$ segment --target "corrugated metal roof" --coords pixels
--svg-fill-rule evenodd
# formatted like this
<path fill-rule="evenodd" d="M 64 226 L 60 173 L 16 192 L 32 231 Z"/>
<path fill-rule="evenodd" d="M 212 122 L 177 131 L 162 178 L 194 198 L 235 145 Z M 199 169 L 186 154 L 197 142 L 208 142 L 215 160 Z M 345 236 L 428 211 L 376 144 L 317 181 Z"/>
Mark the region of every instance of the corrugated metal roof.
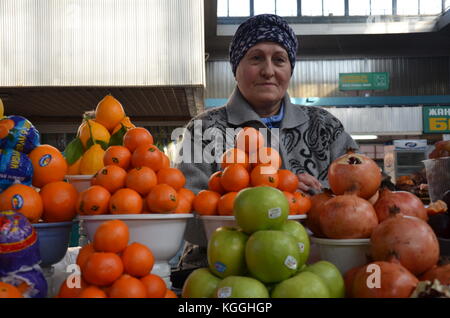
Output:
<path fill-rule="evenodd" d="M 422 107 L 367 107 L 363 108 L 325 108 L 340 120 L 348 133 L 355 134 L 362 134 L 391 135 L 404 134 L 421 135 L 423 130 L 422 125 Z"/>

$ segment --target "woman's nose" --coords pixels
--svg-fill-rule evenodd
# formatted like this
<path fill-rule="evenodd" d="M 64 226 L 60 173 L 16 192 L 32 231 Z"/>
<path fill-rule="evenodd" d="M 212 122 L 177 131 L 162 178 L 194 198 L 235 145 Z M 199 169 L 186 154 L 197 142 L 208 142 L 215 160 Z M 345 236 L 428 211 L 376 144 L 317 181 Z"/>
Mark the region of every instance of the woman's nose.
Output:
<path fill-rule="evenodd" d="M 270 78 L 270 77 L 274 76 L 274 68 L 271 61 L 268 61 L 264 63 L 261 71 L 261 75 L 266 78 Z"/>

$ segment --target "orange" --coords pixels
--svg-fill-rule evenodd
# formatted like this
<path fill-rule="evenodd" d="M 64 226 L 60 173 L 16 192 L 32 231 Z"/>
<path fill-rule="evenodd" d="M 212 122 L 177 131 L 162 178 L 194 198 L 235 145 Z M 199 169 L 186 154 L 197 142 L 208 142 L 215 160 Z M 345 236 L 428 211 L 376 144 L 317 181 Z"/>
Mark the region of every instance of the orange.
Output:
<path fill-rule="evenodd" d="M 125 127 L 126 130 L 128 130 L 132 128 L 135 128 L 135 125 L 133 124 L 128 116 L 126 116 L 117 124 L 111 133 L 111 137 L 113 135 L 123 127 Z"/>
<path fill-rule="evenodd" d="M 249 158 L 247 154 L 243 150 L 236 148 L 230 148 L 222 155 L 220 163 L 221 164 L 221 168 L 224 169 L 228 166 L 234 164 L 238 164 L 242 165 L 245 169 L 249 169 Z"/>
<path fill-rule="evenodd" d="M 82 274 L 85 281 L 91 284 L 99 286 L 106 286 L 111 284 L 115 281 L 122 275 L 123 271 L 123 266 L 122 262 L 120 258 L 117 254 L 108 252 L 93 252 L 88 258 L 83 268 Z"/>
<path fill-rule="evenodd" d="M 154 263 L 154 257 L 152 252 L 147 246 L 137 242 L 133 242 L 133 243 L 127 246 L 123 252 L 121 257 L 124 267 L 124 272 L 132 276 L 137 277 L 142 277 L 150 273 L 153 267 Z"/>
<path fill-rule="evenodd" d="M 140 281 L 145 285 L 147 292 L 147 298 L 164 298 L 166 293 L 167 287 L 165 282 L 160 276 L 153 274 L 149 274 L 146 276 L 141 278 Z"/>
<path fill-rule="evenodd" d="M 278 187 L 281 191 L 285 191 L 293 193 L 294 192 L 298 189 L 299 181 L 299 180 L 296 174 L 289 170 L 285 169 L 281 169 L 279 170 L 278 171 L 278 178 L 279 180 Z"/>
<path fill-rule="evenodd" d="M 125 183 L 126 187 L 134 190 L 138 192 L 141 196 L 146 196 L 157 183 L 157 176 L 151 168 L 143 166 L 144 167 L 138 167 L 133 169 L 129 171 L 126 177 Z"/>
<path fill-rule="evenodd" d="M 95 250 L 99 252 L 107 252 L 118 253 L 122 251 L 127 247 L 129 239 L 129 231 L 128 227 L 124 221 L 118 220 L 110 220 L 102 223 L 97 229 L 94 235 L 93 245 Z"/>
<path fill-rule="evenodd" d="M 255 152 L 249 155 L 249 161 L 253 168 L 254 167 L 260 164 L 268 164 L 272 165 L 276 168 L 278 169 L 281 167 L 282 163 L 281 157 L 278 151 L 273 148 L 269 147 L 262 147 Z"/>
<path fill-rule="evenodd" d="M 105 292 L 101 289 L 97 287 L 92 285 L 82 290 L 78 297 L 79 298 L 107 298 L 107 296 Z"/>
<path fill-rule="evenodd" d="M 201 215 L 216 215 L 218 202 L 220 198 L 221 197 L 219 193 L 209 190 L 201 190 L 197 195 L 194 200 L 193 203 L 193 207 L 195 211 Z"/>
<path fill-rule="evenodd" d="M 93 243 L 90 243 L 80 248 L 79 252 L 76 259 L 76 264 L 80 267 L 81 271 L 82 271 L 85 264 L 90 255 L 94 253 L 95 251 Z"/>
<path fill-rule="evenodd" d="M 143 200 L 139 193 L 132 189 L 126 188 L 122 188 L 117 191 L 111 196 L 109 206 L 109 210 L 111 214 L 138 214 L 142 212 L 143 204 Z"/>
<path fill-rule="evenodd" d="M 17 287 L 14 286 L 10 284 L 6 283 L 0 281 L 0 298 L 23 298 L 23 296 L 22 294 Z"/>
<path fill-rule="evenodd" d="M 15 123 L 12 119 L 6 118 L 4 118 L 0 120 L 0 125 L 4 126 L 5 127 L 9 130 L 13 129 L 15 127 Z"/>
<path fill-rule="evenodd" d="M 125 183 L 127 175 L 127 172 L 122 168 L 116 165 L 109 165 L 102 168 L 97 172 L 95 177 L 96 179 L 95 184 L 103 187 L 108 190 L 112 194 L 118 190 L 125 187 Z"/>
<path fill-rule="evenodd" d="M 138 279 L 124 273 L 119 279 L 114 282 L 109 291 L 109 298 L 147 298 L 147 290 L 145 285 Z"/>
<path fill-rule="evenodd" d="M 124 110 L 120 102 L 111 95 L 109 94 L 102 99 L 97 105 L 95 112 L 95 120 L 102 125 L 111 132 L 115 127 L 115 126 L 119 124 L 125 116 Z"/>
<path fill-rule="evenodd" d="M 162 152 L 154 145 L 143 145 L 137 147 L 134 151 L 131 158 L 131 163 L 132 167 L 137 167 L 146 166 L 152 169 L 156 172 L 161 169 L 163 161 L 162 158 Z"/>
<path fill-rule="evenodd" d="M 42 199 L 38 192 L 31 187 L 21 184 L 14 184 L 9 187 L 4 191 L 0 195 L 0 210 L 13 210 L 22 213 L 30 222 L 34 223 L 38 222 L 42 215 L 43 211 L 43 204 Z"/>
<path fill-rule="evenodd" d="M 291 192 L 283 191 L 283 192 L 285 196 L 288 201 L 289 205 L 289 215 L 293 215 L 297 214 L 298 210 L 297 200 L 296 200 L 295 196 Z"/>
<path fill-rule="evenodd" d="M 76 207 L 77 211 L 80 215 L 92 215 L 107 214 L 109 207 L 109 203 L 111 195 L 110 192 L 103 187 L 98 185 L 93 185 L 79 194 L 79 196 Z"/>
<path fill-rule="evenodd" d="M 279 182 L 278 172 L 276 168 L 270 165 L 265 164 L 261 164 L 252 169 L 250 176 L 250 182 L 253 187 L 260 186 L 266 186 L 277 187 Z"/>
<path fill-rule="evenodd" d="M 218 172 L 214 172 L 210 177 L 208 183 L 208 189 L 212 191 L 214 191 L 218 193 L 223 194 L 226 192 L 224 188 L 222 186 L 220 182 L 221 177 L 222 175 L 222 171 L 216 171 Z"/>
<path fill-rule="evenodd" d="M 103 161 L 103 162 L 105 166 L 110 165 L 116 165 L 126 170 L 129 168 L 131 160 L 131 152 L 126 147 L 118 145 L 114 145 L 107 148 L 104 154 Z"/>
<path fill-rule="evenodd" d="M 158 184 L 167 184 L 174 188 L 177 191 L 183 187 L 184 187 L 185 183 L 186 183 L 186 179 L 184 175 L 179 169 L 175 168 L 162 168 L 164 169 L 160 169 L 157 173 Z"/>
<path fill-rule="evenodd" d="M 100 169 L 104 167 L 103 159 L 105 151 L 103 149 L 100 144 L 97 143 L 89 148 L 83 155 L 80 164 L 79 170 L 81 175 L 93 175 L 97 173 Z"/>
<path fill-rule="evenodd" d="M 147 204 L 151 212 L 158 213 L 168 213 L 176 208 L 178 201 L 178 194 L 174 188 L 166 184 L 159 184 L 154 186 L 146 198 Z"/>
<path fill-rule="evenodd" d="M 187 214 L 192 212 L 192 201 L 188 201 L 190 200 L 184 197 L 182 197 L 178 199 L 178 203 L 176 208 L 172 211 L 171 211 L 172 213 L 181 214 Z"/>
<path fill-rule="evenodd" d="M 87 150 L 92 143 L 91 132 L 92 132 L 93 139 L 97 142 L 97 141 L 101 141 L 107 145 L 110 141 L 111 136 L 107 128 L 102 125 L 94 120 L 90 119 L 88 120 L 83 120 L 82 124 L 78 127 L 78 136 L 82 144 L 84 149 Z"/>
<path fill-rule="evenodd" d="M 8 136 L 10 130 L 4 125 L 1 125 L 0 123 L 0 139 L 2 139 L 6 137 L 7 136 Z"/>
<path fill-rule="evenodd" d="M 32 163 L 33 167 L 33 177 L 32 182 L 33 186 L 38 187 L 42 187 L 46 184 L 52 182 L 58 181 L 62 181 L 67 173 L 68 167 L 66 160 L 58 149 L 50 145 L 44 144 L 37 147 L 30 152 L 29 157 Z"/>
<path fill-rule="evenodd" d="M 71 184 L 63 181 L 58 181 L 46 184 L 39 193 L 42 199 L 43 207 L 43 212 L 42 217 L 45 222 L 64 222 L 71 221 L 76 216 L 77 210 L 77 202 L 79 194 L 75 187 Z"/>
<path fill-rule="evenodd" d="M 250 153 L 254 152 L 260 148 L 264 146 L 264 137 L 262 133 L 258 130 L 252 127 L 245 127 L 241 130 L 240 130 L 236 136 L 235 143 L 237 148 L 246 152 L 246 153 Z"/>
<path fill-rule="evenodd" d="M 222 195 L 218 202 L 217 209 L 219 215 L 225 215 L 232 216 L 233 214 L 233 210 L 234 200 L 237 195 L 238 192 L 229 192 L 228 194 Z"/>
<path fill-rule="evenodd" d="M 293 193 L 297 201 L 297 204 L 298 214 L 304 214 L 308 213 L 312 206 L 312 202 L 311 197 L 301 192 L 298 191 Z"/>
<path fill-rule="evenodd" d="M 178 298 L 178 297 L 175 292 L 169 289 L 167 289 L 165 294 L 164 298 Z"/>
<path fill-rule="evenodd" d="M 57 297 L 60 298 L 78 298 L 79 294 L 87 287 L 88 287 L 87 283 L 80 277 L 80 287 L 68 287 L 69 279 L 74 279 L 70 277 L 69 277 L 61 283 Z"/>
<path fill-rule="evenodd" d="M 133 153 L 138 146 L 149 146 L 153 144 L 153 137 L 150 132 L 146 129 L 142 127 L 136 127 L 128 130 L 125 134 L 123 138 L 123 145 L 127 148 Z"/>
<path fill-rule="evenodd" d="M 163 152 L 162 153 L 162 163 L 161 168 L 170 168 L 171 165 L 169 157 Z"/>
<path fill-rule="evenodd" d="M 186 188 L 180 188 L 177 193 L 179 197 L 180 198 L 184 198 L 188 200 L 188 201 L 192 203 L 195 198 L 195 196 L 194 192 Z"/>
<path fill-rule="evenodd" d="M 220 180 L 221 185 L 225 191 L 232 192 L 237 192 L 249 186 L 250 178 L 249 174 L 246 168 L 239 164 L 233 164 L 226 167 L 222 173 Z"/>
<path fill-rule="evenodd" d="M 80 173 L 80 169 L 82 158 L 82 156 L 80 156 L 80 158 L 71 165 L 68 165 L 67 175 L 79 175 Z"/>

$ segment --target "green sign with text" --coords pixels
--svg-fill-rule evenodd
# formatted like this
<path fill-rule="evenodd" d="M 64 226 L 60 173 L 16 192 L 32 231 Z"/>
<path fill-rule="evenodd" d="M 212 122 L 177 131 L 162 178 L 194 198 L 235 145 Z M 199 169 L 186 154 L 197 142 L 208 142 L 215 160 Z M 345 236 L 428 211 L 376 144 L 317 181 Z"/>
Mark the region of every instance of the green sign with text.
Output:
<path fill-rule="evenodd" d="M 423 106 L 422 111 L 423 109 L 423 129 L 424 133 L 441 133 L 445 134 L 450 133 L 450 106 Z"/>
<path fill-rule="evenodd" d="M 370 72 L 368 73 L 339 73 L 339 90 L 385 90 L 389 89 L 389 72 Z"/>

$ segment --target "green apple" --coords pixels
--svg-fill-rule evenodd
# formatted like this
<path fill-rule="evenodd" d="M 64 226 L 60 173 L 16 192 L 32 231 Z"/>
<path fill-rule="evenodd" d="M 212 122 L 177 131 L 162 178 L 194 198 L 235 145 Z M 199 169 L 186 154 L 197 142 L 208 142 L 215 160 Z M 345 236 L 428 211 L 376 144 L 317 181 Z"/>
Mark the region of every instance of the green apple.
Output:
<path fill-rule="evenodd" d="M 212 298 L 217 287 L 221 279 L 217 277 L 210 272 L 208 268 L 198 268 L 191 273 L 184 282 L 182 290 L 182 298 Z"/>
<path fill-rule="evenodd" d="M 296 240 L 298 248 L 300 253 L 299 268 L 303 267 L 303 265 L 307 262 L 310 252 L 310 241 L 309 236 L 306 230 L 301 223 L 293 220 L 288 220 L 281 226 L 280 230 L 288 233 L 294 236 Z"/>
<path fill-rule="evenodd" d="M 286 279 L 293 275 L 297 272 L 300 258 L 300 255 L 297 243 L 294 237 L 286 232 L 273 230 L 259 231 L 252 234 L 248 240 L 245 251 L 245 256 L 249 272 L 252 276 L 265 283 L 276 283 Z"/>
<path fill-rule="evenodd" d="M 321 260 L 311 265 L 306 266 L 303 270 L 304 271 L 312 272 L 322 278 L 322 279 L 328 287 L 330 291 L 330 298 L 345 298 L 345 284 L 342 275 L 339 270 L 335 265 L 330 262 Z"/>
<path fill-rule="evenodd" d="M 302 272 L 294 276 L 279 283 L 273 290 L 271 294 L 272 298 L 330 298 L 330 293 L 328 288 L 324 281 L 317 275 L 311 272 Z"/>
<path fill-rule="evenodd" d="M 248 239 L 248 235 L 237 229 L 232 227 L 219 227 L 212 235 L 208 243 L 207 254 L 208 263 L 210 271 L 217 276 L 223 278 L 230 276 L 238 276 L 246 274 L 247 270 L 245 259 L 245 251 L 246 243 Z"/>
<path fill-rule="evenodd" d="M 283 192 L 275 188 L 271 187 L 258 186 L 258 187 L 247 188 L 240 191 L 234 200 L 233 210 L 238 226 L 242 228 L 244 232 L 249 234 L 261 230 L 279 229 L 283 223 L 287 220 L 289 212 L 289 204 Z"/>
<path fill-rule="evenodd" d="M 221 281 L 218 285 L 215 294 L 215 298 L 269 298 L 269 293 L 267 289 L 264 284 L 254 278 L 242 276 L 229 276 Z"/>

